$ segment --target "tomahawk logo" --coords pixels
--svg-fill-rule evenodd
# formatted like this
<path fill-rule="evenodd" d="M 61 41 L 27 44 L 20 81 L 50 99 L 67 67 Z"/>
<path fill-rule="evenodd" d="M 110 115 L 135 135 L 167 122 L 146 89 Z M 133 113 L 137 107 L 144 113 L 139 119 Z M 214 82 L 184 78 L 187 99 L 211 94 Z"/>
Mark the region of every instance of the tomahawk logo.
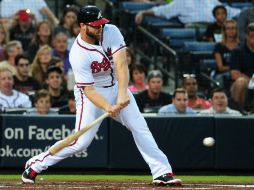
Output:
<path fill-rule="evenodd" d="M 98 14 L 97 19 L 100 19 L 102 17 L 102 13 L 101 10 Z"/>
<path fill-rule="evenodd" d="M 100 63 L 97 61 L 93 61 L 91 64 L 92 73 L 98 73 L 102 71 L 103 70 L 104 72 L 111 68 L 111 64 L 107 58 L 103 58 L 102 62 Z"/>

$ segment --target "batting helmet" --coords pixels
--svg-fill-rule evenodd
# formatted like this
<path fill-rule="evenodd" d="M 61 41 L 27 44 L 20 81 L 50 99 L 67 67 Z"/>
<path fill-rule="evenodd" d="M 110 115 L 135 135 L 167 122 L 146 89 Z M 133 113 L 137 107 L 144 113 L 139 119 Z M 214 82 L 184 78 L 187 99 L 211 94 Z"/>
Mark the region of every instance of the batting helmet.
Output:
<path fill-rule="evenodd" d="M 95 6 L 89 5 L 81 7 L 78 13 L 78 17 L 77 17 L 79 25 L 81 23 L 83 23 L 88 24 L 92 26 L 97 26 L 105 24 L 109 22 L 109 20 L 105 18 L 103 18 L 101 10 Z"/>

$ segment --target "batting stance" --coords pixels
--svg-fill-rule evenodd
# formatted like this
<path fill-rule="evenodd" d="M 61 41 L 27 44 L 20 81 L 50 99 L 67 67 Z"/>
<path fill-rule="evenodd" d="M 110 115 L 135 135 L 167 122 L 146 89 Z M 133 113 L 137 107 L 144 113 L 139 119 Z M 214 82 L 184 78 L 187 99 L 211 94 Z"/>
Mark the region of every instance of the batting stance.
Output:
<path fill-rule="evenodd" d="M 173 178 L 172 169 L 165 155 L 158 147 L 150 131 L 144 118 L 141 114 L 137 106 L 134 98 L 131 92 L 127 90 L 128 80 L 128 67 L 126 61 L 125 43 L 122 35 L 117 27 L 107 23 L 110 21 L 102 16 L 102 12 L 95 6 L 83 6 L 78 13 L 78 21 L 81 28 L 80 32 L 73 45 L 70 52 L 70 61 L 75 77 L 76 84 L 74 90 L 76 102 L 76 110 L 77 108 L 75 130 L 78 131 L 106 112 L 117 121 L 120 122 L 132 132 L 136 145 L 146 162 L 149 166 L 153 177 L 153 184 L 170 185 L 180 185 L 182 180 Z M 36 175 L 49 167 L 70 156 L 87 148 L 93 139 L 100 126 L 101 121 L 89 130 L 77 140 L 72 143 L 55 154 L 51 154 L 47 151 L 36 156 L 27 161 L 25 169 L 22 175 L 22 181 L 25 183 L 35 183 Z"/>

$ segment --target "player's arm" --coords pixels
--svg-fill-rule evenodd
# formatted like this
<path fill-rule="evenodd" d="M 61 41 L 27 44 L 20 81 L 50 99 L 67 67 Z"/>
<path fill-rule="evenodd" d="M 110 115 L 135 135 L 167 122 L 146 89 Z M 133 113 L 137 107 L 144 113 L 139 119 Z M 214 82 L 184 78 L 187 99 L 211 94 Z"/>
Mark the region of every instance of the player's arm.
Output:
<path fill-rule="evenodd" d="M 115 105 L 113 106 L 109 103 L 108 102 L 104 97 L 97 92 L 93 86 L 85 86 L 84 85 L 83 90 L 87 98 L 94 104 L 98 107 L 104 110 L 109 113 L 110 113 L 110 116 L 114 117 L 118 115 L 120 111 L 120 107 L 119 105 Z"/>
<path fill-rule="evenodd" d="M 127 93 L 127 89 L 129 80 L 129 74 L 128 67 L 126 59 L 126 49 L 124 48 L 114 53 L 113 56 L 114 63 L 116 64 L 117 77 L 118 81 L 118 91 L 117 104 L 121 106 L 121 108 L 122 108 L 128 105 L 129 101 L 129 97 Z"/>

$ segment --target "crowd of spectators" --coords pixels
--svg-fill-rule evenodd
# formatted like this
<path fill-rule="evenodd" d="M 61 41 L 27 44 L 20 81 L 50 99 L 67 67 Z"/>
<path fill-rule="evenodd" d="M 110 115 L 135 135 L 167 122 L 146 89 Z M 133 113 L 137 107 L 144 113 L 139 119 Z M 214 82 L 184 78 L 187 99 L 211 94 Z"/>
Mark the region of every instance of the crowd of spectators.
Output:
<path fill-rule="evenodd" d="M 223 3 L 217 0 L 192 0 L 176 0 L 169 3 L 165 2 L 162 4 L 146 10 L 142 10 L 137 13 L 134 20 L 136 24 L 145 26 L 149 23 L 142 23 L 145 16 L 150 15 L 157 17 L 164 18 L 173 23 L 178 22 L 182 24 L 184 28 L 207 29 L 202 37 L 196 40 L 216 43 L 213 53 L 213 58 L 216 64 L 215 69 L 209 73 L 211 77 L 224 91 L 220 90 L 209 97 L 209 93 L 198 96 L 198 80 L 193 73 L 183 75 L 183 82 L 181 87 L 187 90 L 188 98 L 187 97 L 188 106 L 198 113 L 213 114 L 223 113 L 224 114 L 238 115 L 239 112 L 244 115 L 253 114 L 254 102 L 254 79 L 252 80 L 254 72 L 253 70 L 254 56 L 253 40 L 254 32 L 254 22 L 253 18 L 254 11 L 254 7 L 240 8 L 231 7 L 229 3 Z M 218 104 L 224 105 L 223 111 L 217 111 Z M 181 113 L 175 109 L 170 109 L 166 106 L 163 110 L 172 110 L 168 112 L 176 112 Z M 221 99 L 220 103 L 215 98 L 220 91 Z M 170 108 L 175 107 L 175 103 L 171 103 Z M 254 4 L 254 0 L 251 0 L 249 5 Z M 237 110 L 236 114 L 231 109 Z M 179 52 L 178 48 L 175 52 Z M 186 106 L 185 113 L 188 108 Z M 214 92 L 210 89 L 208 90 Z"/>
<path fill-rule="evenodd" d="M 63 11 L 61 18 L 57 18 L 48 6 L 44 0 L 30 0 L 20 1 L 4 0 L 0 2 L 0 70 L 0 111 L 7 112 L 13 109 L 19 110 L 23 110 L 25 114 L 41 115 L 50 114 L 76 114 L 73 91 L 67 90 L 67 82 L 68 80 L 67 73 L 71 68 L 69 61 L 69 49 L 74 41 L 79 32 L 79 27 L 77 23 L 77 15 L 78 7 L 72 6 L 66 6 Z"/>
<path fill-rule="evenodd" d="M 213 77 L 220 85 L 221 89 L 215 89 L 209 98 L 199 90 L 198 85 L 199 81 L 195 74 L 183 74 L 182 79 L 182 84 L 171 93 L 163 90 L 164 78 L 161 71 L 150 69 L 145 65 L 139 62 L 135 54 L 135 47 L 126 47 L 127 60 L 130 72 L 130 83 L 128 88 L 134 95 L 141 112 L 145 113 L 203 115 L 227 114 L 234 115 L 249 114 L 253 112 L 254 101 L 252 76 L 254 72 L 254 38 L 253 7 L 242 10 L 221 4 L 218 0 L 175 0 L 155 2 L 163 4 L 149 9 L 138 12 L 135 17 L 136 24 L 142 24 L 143 16 L 150 15 L 167 18 L 169 21 L 176 18 L 185 27 L 205 27 L 206 31 L 201 39 L 216 44 L 213 54 L 217 69 L 213 73 Z M 77 16 L 78 6 L 68 6 L 62 11 L 61 18 L 57 18 L 43 0 L 26 0 L 24 5 L 18 1 L 15 5 L 10 5 L 11 9 L 4 9 L 10 4 L 11 0 L 1 0 L 0 34 L 0 110 L 4 111 L 13 108 L 28 108 L 25 114 L 75 114 L 75 100 L 72 90 L 67 88 L 68 78 L 71 68 L 69 61 L 69 51 L 80 29 L 77 23 Z M 150 2 L 141 0 L 136 2 Z"/>

